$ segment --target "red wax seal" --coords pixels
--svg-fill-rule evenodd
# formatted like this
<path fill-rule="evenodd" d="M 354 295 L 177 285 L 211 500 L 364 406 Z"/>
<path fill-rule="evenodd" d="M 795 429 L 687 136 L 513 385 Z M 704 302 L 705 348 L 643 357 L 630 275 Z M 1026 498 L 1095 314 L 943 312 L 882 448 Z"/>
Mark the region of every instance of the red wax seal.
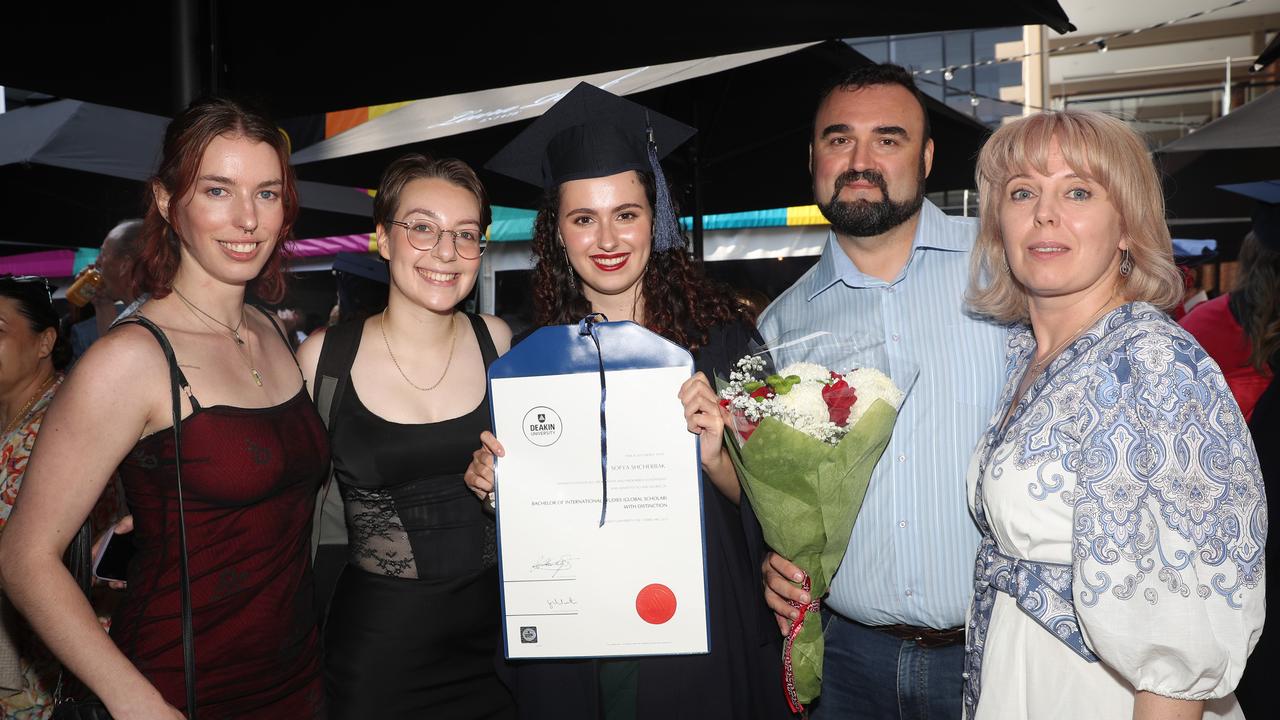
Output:
<path fill-rule="evenodd" d="M 645 622 L 657 625 L 666 623 L 674 616 L 677 604 L 675 594 L 665 585 L 655 583 L 646 586 L 639 591 L 636 598 L 636 610 L 638 614 Z"/>

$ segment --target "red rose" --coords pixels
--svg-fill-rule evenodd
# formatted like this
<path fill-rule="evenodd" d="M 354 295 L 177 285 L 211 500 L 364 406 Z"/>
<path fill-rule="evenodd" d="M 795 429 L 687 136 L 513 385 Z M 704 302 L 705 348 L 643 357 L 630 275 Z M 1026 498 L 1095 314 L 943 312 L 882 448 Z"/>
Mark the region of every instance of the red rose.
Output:
<path fill-rule="evenodd" d="M 773 389 L 766 385 L 757 389 L 750 394 L 750 398 L 771 398 L 775 396 Z"/>
<path fill-rule="evenodd" d="M 838 426 L 843 426 L 847 424 L 852 406 L 856 403 L 857 399 L 855 389 L 849 386 L 842 376 L 832 372 L 832 378 L 836 381 L 825 386 L 822 391 L 822 396 L 828 407 L 830 420 Z"/>
<path fill-rule="evenodd" d="M 735 409 L 731 413 L 732 426 L 737 432 L 740 437 L 740 442 L 745 443 L 750 437 L 759 425 L 747 419 L 743 411 Z"/>

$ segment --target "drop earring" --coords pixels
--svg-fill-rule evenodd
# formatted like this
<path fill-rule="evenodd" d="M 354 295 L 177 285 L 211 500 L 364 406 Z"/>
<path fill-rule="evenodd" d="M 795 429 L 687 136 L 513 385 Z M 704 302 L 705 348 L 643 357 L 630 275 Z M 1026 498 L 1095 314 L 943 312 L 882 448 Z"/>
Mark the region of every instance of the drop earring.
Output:
<path fill-rule="evenodd" d="M 1119 268 L 1120 275 L 1127 278 L 1132 272 L 1134 267 L 1131 255 L 1127 249 L 1122 249 L 1122 259 Z"/>
<path fill-rule="evenodd" d="M 575 274 L 567 253 L 567 249 L 559 232 L 557 232 L 556 240 L 560 245 L 565 259 L 567 275 L 572 288 L 576 291 L 577 287 L 575 279 Z"/>

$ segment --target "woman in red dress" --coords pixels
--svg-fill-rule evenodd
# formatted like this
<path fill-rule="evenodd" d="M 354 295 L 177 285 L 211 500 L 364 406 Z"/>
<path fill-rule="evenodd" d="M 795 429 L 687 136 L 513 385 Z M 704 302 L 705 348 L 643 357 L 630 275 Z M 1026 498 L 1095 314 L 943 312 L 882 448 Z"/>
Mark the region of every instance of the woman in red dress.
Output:
<path fill-rule="evenodd" d="M 160 345 L 170 344 L 180 369 L 182 392 L 182 472 L 195 650 L 196 706 L 203 720 L 226 717 L 319 718 L 324 712 L 308 540 L 315 491 L 328 466 L 328 448 L 323 425 L 304 391 L 301 374 L 279 328 L 262 310 L 246 306 L 246 290 L 269 302 L 282 296 L 281 248 L 299 211 L 285 137 L 267 118 L 228 100 L 196 102 L 169 125 L 146 216 L 144 249 L 133 270 L 134 295 L 151 294 L 137 314 L 159 330 L 158 336 L 136 323 L 120 324 L 82 357 L 50 408 L 27 472 L 22 501 L 11 516 L 0 546 L 0 566 L 6 591 L 52 650 L 106 705 L 114 718 L 180 718 L 186 710 L 182 633 L 177 490 L 175 480 L 170 369 Z M 128 594 L 107 636 L 59 557 L 117 466 L 134 519 L 136 553 L 128 570 Z"/>
<path fill-rule="evenodd" d="M 1222 370 L 1228 384 L 1247 422 L 1251 420 L 1254 406 L 1275 377 L 1269 361 L 1280 356 L 1280 232 L 1273 227 L 1269 233 L 1259 230 L 1255 219 L 1255 229 L 1244 238 L 1239 255 L 1240 272 L 1235 287 L 1229 292 L 1197 306 L 1178 322 L 1197 339 Z M 1272 225 L 1280 225 L 1280 211 L 1274 206 L 1261 206 L 1256 217 L 1263 218 L 1273 216 Z"/>

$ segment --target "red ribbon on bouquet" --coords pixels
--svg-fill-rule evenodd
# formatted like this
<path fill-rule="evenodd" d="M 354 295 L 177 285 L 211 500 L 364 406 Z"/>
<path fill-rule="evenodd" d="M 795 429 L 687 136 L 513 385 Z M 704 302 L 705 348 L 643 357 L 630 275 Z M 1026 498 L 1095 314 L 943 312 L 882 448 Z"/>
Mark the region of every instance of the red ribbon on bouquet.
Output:
<path fill-rule="evenodd" d="M 806 604 L 788 600 L 790 605 L 799 611 L 798 617 L 793 621 L 784 646 L 783 661 L 783 682 L 789 706 L 792 712 L 797 714 L 804 711 L 804 707 L 798 698 L 792 661 L 792 649 L 794 641 L 802 629 L 806 617 L 810 612 L 815 613 L 819 612 L 820 602 L 818 598 L 814 598 Z M 804 573 L 801 586 L 803 591 L 807 593 L 811 591 L 811 581 L 809 575 Z"/>

